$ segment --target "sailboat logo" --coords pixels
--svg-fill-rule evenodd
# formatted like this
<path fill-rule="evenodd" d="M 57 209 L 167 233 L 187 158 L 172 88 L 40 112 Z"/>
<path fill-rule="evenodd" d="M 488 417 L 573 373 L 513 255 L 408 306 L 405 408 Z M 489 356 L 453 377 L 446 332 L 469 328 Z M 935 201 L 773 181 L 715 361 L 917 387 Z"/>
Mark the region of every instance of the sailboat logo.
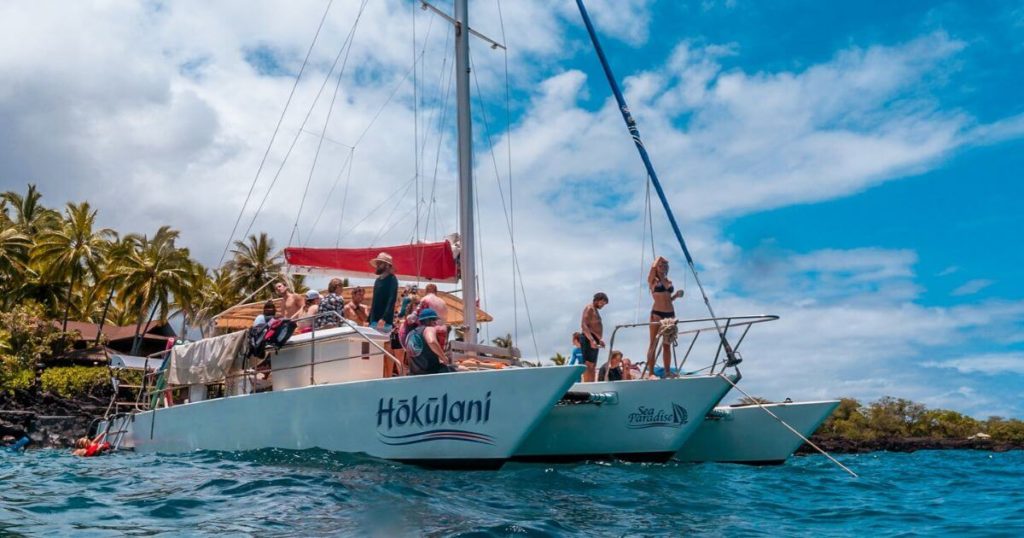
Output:
<path fill-rule="evenodd" d="M 663 409 L 657 409 L 653 407 L 639 406 L 637 411 L 630 413 L 627 418 L 627 427 L 631 429 L 643 429 L 657 427 L 661 427 L 678 428 L 688 423 L 688 411 L 682 406 L 673 402 L 671 405 L 671 411 Z"/>

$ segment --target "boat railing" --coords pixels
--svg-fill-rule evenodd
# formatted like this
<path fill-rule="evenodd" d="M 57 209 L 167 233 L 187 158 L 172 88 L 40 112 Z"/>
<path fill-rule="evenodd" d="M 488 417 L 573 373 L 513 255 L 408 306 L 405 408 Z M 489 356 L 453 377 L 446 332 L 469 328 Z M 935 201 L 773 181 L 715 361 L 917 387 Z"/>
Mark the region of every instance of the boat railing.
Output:
<path fill-rule="evenodd" d="M 360 326 L 332 311 L 295 319 L 295 323 L 309 321 L 312 327 L 309 333 L 310 358 L 309 363 L 275 368 L 278 371 L 306 368 L 310 368 L 310 385 L 315 385 L 315 366 L 366 357 L 366 353 L 357 353 L 352 355 L 322 359 L 316 358 L 317 330 L 317 321 L 327 319 L 338 326 L 346 326 L 352 329 L 352 333 L 343 336 L 353 335 L 365 341 L 372 346 L 397 368 L 400 376 L 405 376 L 404 364 L 393 354 L 368 335 L 359 330 Z M 144 409 L 152 406 L 146 403 L 155 396 L 183 388 L 189 385 L 179 385 L 154 388 L 157 377 L 164 372 L 159 371 L 145 372 L 138 399 L 133 406 L 137 409 Z M 236 373 L 225 375 L 221 380 L 206 385 L 226 385 L 240 378 L 249 378 L 250 390 L 255 391 L 257 384 L 257 376 L 263 372 L 253 367 L 244 369 Z M 164 359 L 172 350 L 168 349 L 145 356 L 148 359 Z M 320 331 L 336 328 L 336 326 L 320 327 Z M 305 341 L 299 345 L 306 345 Z M 148 386 L 151 390 L 145 390 Z"/>
<path fill-rule="evenodd" d="M 400 375 L 405 375 L 404 368 L 404 363 L 377 342 L 361 331 L 359 326 L 335 311 L 329 311 L 311 316 L 294 320 L 297 323 L 301 321 L 309 321 L 311 325 L 310 337 L 311 349 L 310 368 L 311 384 L 314 384 L 313 379 L 314 373 L 313 373 L 316 339 L 317 322 L 321 320 L 332 320 L 328 322 L 347 326 L 352 329 L 353 334 L 363 339 L 382 353 L 397 367 Z M 355 357 L 347 357 L 343 359 L 333 359 L 319 362 L 324 363 L 336 360 L 348 360 Z M 355 356 L 356 357 L 361 357 L 362 353 Z"/>
<path fill-rule="evenodd" d="M 711 364 L 696 371 L 708 370 L 708 374 L 722 373 L 731 365 L 722 357 L 723 351 L 728 355 L 730 350 L 734 357 L 741 358 L 739 351 L 740 347 L 753 325 L 780 319 L 777 315 L 762 314 L 756 315 L 683 319 L 676 319 L 674 323 L 677 329 L 675 336 L 677 344 L 681 341 L 683 336 L 693 335 L 681 360 L 680 360 L 673 347 L 673 359 L 677 361 L 675 368 L 682 369 L 689 359 L 700 336 L 707 333 L 712 333 L 717 343 L 715 355 Z M 659 327 L 664 325 L 664 320 L 658 321 L 615 325 L 608 346 L 608 350 L 614 350 L 614 342 L 619 330 L 623 329 Z M 654 343 L 656 355 L 661 352 L 665 335 L 660 330 Z M 726 344 L 729 331 L 735 331 L 743 329 L 735 343 Z M 645 359 L 643 375 L 648 373 Z M 732 350 L 724 349 L 728 344 Z"/>

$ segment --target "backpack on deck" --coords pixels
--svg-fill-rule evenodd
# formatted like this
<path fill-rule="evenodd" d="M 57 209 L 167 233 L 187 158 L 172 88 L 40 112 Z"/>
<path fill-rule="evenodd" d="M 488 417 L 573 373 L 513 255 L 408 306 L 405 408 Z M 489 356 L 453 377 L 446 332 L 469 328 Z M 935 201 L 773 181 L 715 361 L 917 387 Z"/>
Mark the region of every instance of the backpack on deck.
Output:
<path fill-rule="evenodd" d="M 275 349 L 279 349 L 285 344 L 295 331 L 296 325 L 293 320 L 272 319 L 269 323 L 258 325 L 249 329 L 248 338 L 248 343 L 249 355 L 261 359 L 266 358 L 266 348 L 268 344 L 273 346 Z"/>

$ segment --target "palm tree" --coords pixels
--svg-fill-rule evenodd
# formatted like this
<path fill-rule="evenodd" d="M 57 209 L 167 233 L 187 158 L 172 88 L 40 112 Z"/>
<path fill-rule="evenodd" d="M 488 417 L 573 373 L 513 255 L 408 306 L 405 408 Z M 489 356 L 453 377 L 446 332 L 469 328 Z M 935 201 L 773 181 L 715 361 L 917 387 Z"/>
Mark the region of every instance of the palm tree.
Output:
<path fill-rule="evenodd" d="M 15 214 L 12 220 L 21 232 L 31 238 L 43 230 L 55 227 L 59 224 L 59 215 L 56 211 L 46 208 L 40 204 L 42 196 L 33 184 L 29 184 L 27 191 L 24 196 L 12 191 L 5 192 L 0 197 L 6 204 L 12 208 Z"/>
<path fill-rule="evenodd" d="M 0 293 L 3 297 L 5 303 L 14 299 L 15 293 L 15 286 L 19 283 L 24 281 L 25 274 L 28 270 L 28 254 L 31 244 L 29 238 L 23 234 L 12 224 L 9 223 L 0 230 Z M 4 309 L 11 305 L 3 304 Z"/>
<path fill-rule="evenodd" d="M 306 285 L 306 275 L 302 274 L 293 274 L 289 276 L 290 285 L 290 289 L 296 293 L 303 294 L 311 289 Z M 347 284 L 343 284 L 343 286 L 347 286 Z"/>
<path fill-rule="evenodd" d="M 251 235 L 244 241 L 238 240 L 234 242 L 233 257 L 226 265 L 227 270 L 234 274 L 239 289 L 243 295 L 249 295 L 264 287 L 268 282 L 281 277 L 284 264 L 280 252 L 275 250 L 273 240 L 268 237 L 266 233 L 260 233 L 259 236 Z M 267 289 L 259 295 L 268 298 L 271 294 L 271 290 Z"/>
<path fill-rule="evenodd" d="M 491 340 L 495 345 L 495 346 L 507 349 L 512 349 L 513 345 L 512 338 L 510 332 L 503 337 L 499 336 Z"/>
<path fill-rule="evenodd" d="M 121 238 L 115 233 L 105 253 L 101 273 L 96 284 L 93 288 L 95 297 L 99 297 L 106 293 L 107 297 L 100 317 L 95 344 L 99 344 L 100 338 L 116 293 L 122 287 L 124 278 L 119 271 L 125 265 L 126 261 L 137 249 L 141 248 L 143 237 L 136 234 L 129 234 Z"/>
<path fill-rule="evenodd" d="M 204 279 L 201 290 L 202 296 L 202 305 L 199 310 L 194 313 L 193 324 L 199 326 L 205 336 L 207 322 L 217 315 L 241 302 L 243 298 L 238 288 L 235 277 L 228 268 L 224 267 L 213 271 Z"/>
<path fill-rule="evenodd" d="M 113 231 L 105 228 L 94 231 L 96 213 L 86 201 L 80 204 L 68 203 L 65 212 L 66 217 L 59 226 L 41 232 L 32 251 L 32 256 L 40 262 L 48 276 L 56 280 L 69 279 L 63 318 L 62 330 L 66 331 L 72 304 L 72 294 L 77 284 L 81 284 L 84 278 L 98 275 L 104 252 L 108 244 L 107 239 L 113 235 Z"/>
<path fill-rule="evenodd" d="M 172 297 L 190 293 L 191 276 L 194 269 L 187 249 L 175 247 L 175 240 L 180 232 L 163 225 L 151 239 L 143 238 L 142 248 L 134 252 L 124 260 L 124 265 L 118 269 L 117 273 L 123 280 L 123 293 L 126 306 L 133 309 L 137 316 L 135 335 L 132 353 L 138 353 L 141 342 L 140 335 L 146 332 L 154 316 L 159 312 L 162 319 L 166 319 L 171 305 Z M 143 321 L 149 312 L 148 318 L 143 329 Z"/>
<path fill-rule="evenodd" d="M 568 358 L 560 353 L 557 353 L 549 359 L 553 362 L 552 363 L 559 366 L 566 364 Z"/>
<path fill-rule="evenodd" d="M 182 290 L 174 294 L 173 305 L 182 317 L 181 336 L 187 335 L 187 326 L 196 325 L 200 315 L 205 311 L 206 296 L 205 292 L 210 278 L 205 267 L 198 262 L 190 261 L 191 267 L 188 277 L 188 285 Z"/>

